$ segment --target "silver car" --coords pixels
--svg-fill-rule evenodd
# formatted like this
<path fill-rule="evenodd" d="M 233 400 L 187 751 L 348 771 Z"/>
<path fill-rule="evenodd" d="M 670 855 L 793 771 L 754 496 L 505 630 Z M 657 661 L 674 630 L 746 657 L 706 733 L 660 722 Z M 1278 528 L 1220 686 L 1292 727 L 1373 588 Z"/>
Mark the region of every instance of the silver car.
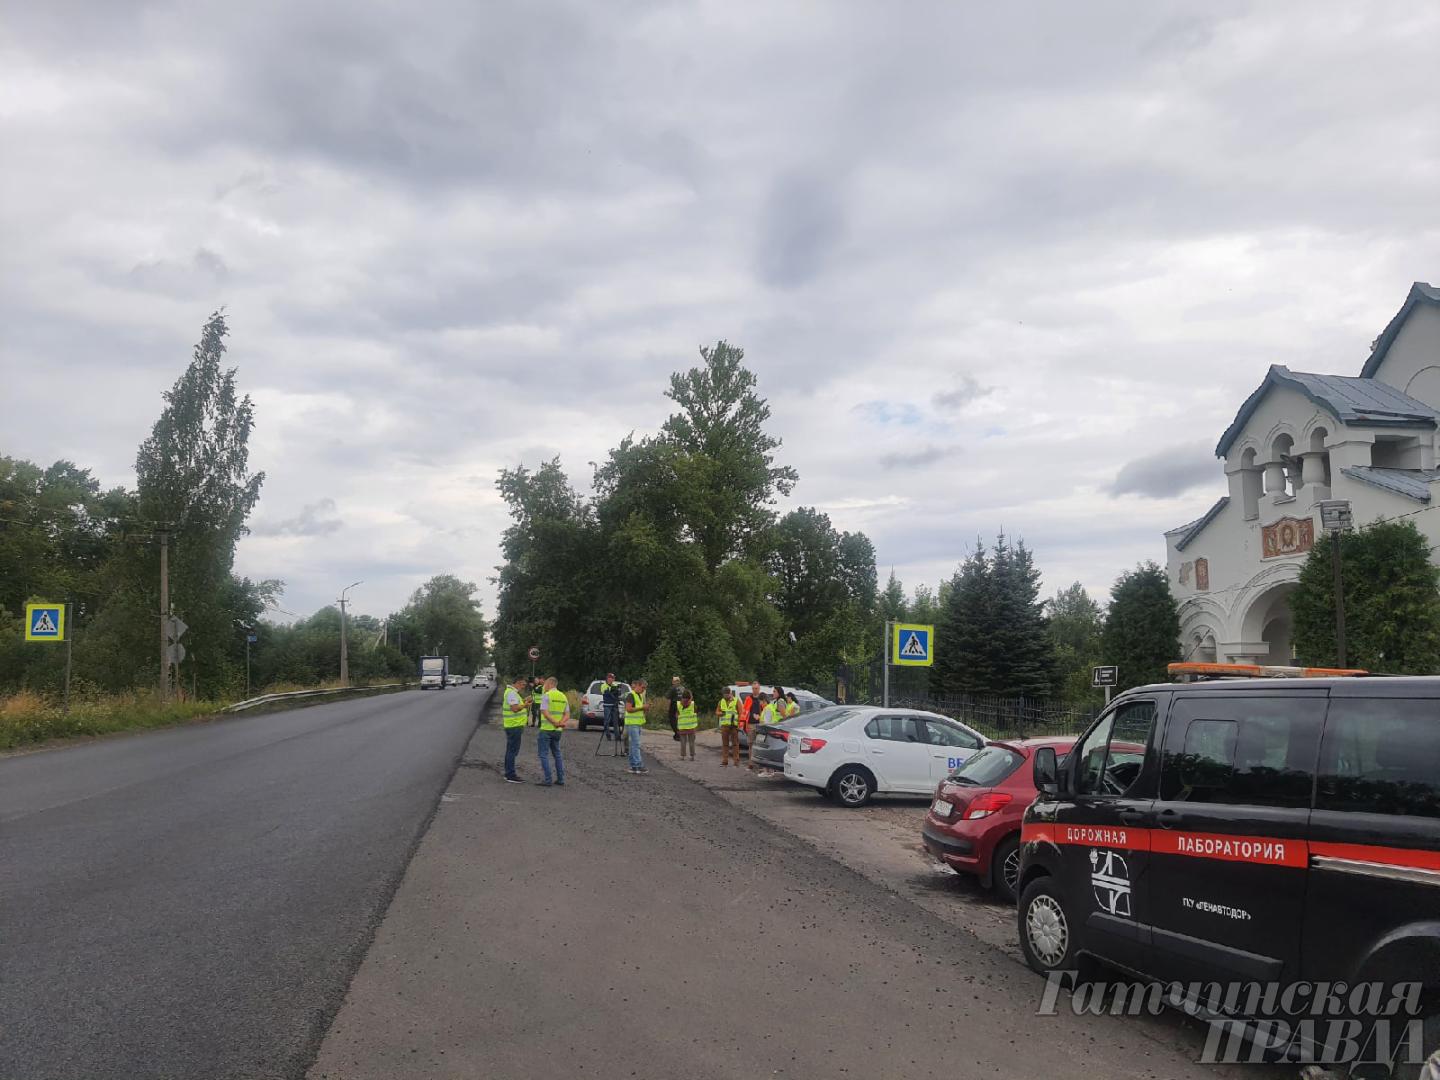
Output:
<path fill-rule="evenodd" d="M 793 692 L 800 709 L 799 717 L 803 717 L 834 706 L 834 702 L 812 692 L 782 685 L 780 689 L 787 693 Z M 751 688 L 749 684 L 732 684 L 731 689 L 742 704 L 751 697 Z M 747 731 L 742 728 L 739 732 L 739 748 L 748 751 L 749 741 Z M 762 685 L 762 692 L 769 694 L 775 687 Z M 758 717 L 752 720 L 752 728 L 758 723 Z"/>
<path fill-rule="evenodd" d="M 750 754 L 751 760 L 758 766 L 783 772 L 785 755 L 790 731 L 795 728 L 811 726 L 828 718 L 843 715 L 857 707 L 836 705 L 818 709 L 807 713 L 802 709 L 801 713 L 777 724 L 760 725 L 756 730 L 755 744 Z"/>

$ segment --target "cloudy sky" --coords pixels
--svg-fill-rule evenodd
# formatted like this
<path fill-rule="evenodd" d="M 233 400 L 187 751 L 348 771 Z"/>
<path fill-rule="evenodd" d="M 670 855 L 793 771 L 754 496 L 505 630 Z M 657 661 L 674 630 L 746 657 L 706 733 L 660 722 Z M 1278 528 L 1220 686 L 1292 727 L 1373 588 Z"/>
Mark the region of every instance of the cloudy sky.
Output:
<path fill-rule="evenodd" d="M 283 608 L 306 614 L 359 578 L 358 609 L 383 615 L 431 573 L 450 570 L 481 583 L 488 614 L 503 510 L 493 486 L 497 469 L 560 455 L 578 487 L 622 435 L 653 432 L 667 415 L 666 378 L 721 336 L 745 348 L 801 480 L 794 497 L 869 535 L 909 587 L 947 575 L 975 534 L 1022 534 L 1036 551 L 1048 591 L 1077 579 L 1103 593 L 1118 570 L 1164 553 L 1162 531 L 1200 514 L 1224 489 L 1212 445 L 1269 363 L 1354 375 L 1413 280 L 1440 281 L 1440 113 L 1434 106 L 1440 8 L 1411 2 L 923 3 L 465 0 L 136 4 L 115 0 L 5 4 L 0 44 L 0 453 L 90 465 L 105 483 L 133 483 L 133 457 L 211 309 L 228 307 L 232 361 L 258 412 L 251 460 L 268 475 L 239 570 L 288 582 Z"/>

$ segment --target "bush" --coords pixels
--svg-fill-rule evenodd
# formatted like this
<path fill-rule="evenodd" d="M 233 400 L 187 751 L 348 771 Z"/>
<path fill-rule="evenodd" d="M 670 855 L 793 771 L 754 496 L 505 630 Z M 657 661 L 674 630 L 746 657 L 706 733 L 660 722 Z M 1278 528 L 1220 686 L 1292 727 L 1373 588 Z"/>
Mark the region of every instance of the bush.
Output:
<path fill-rule="evenodd" d="M 20 692 L 0 698 L 0 750 L 7 750 L 55 739 L 161 727 L 216 713 L 224 706 L 223 702 L 199 701 L 174 701 L 162 704 L 153 693 L 96 694 L 92 692 L 73 694 L 69 713 L 64 712 L 62 703 L 30 691 Z"/>

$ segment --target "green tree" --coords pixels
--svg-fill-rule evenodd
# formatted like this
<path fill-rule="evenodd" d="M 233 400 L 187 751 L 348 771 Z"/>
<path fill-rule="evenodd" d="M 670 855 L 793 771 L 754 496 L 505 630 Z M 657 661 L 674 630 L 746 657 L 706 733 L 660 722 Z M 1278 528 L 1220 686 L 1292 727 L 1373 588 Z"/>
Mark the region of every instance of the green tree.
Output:
<path fill-rule="evenodd" d="M 774 454 L 782 442 L 763 430 L 770 416 L 770 405 L 756 393 L 756 375 L 743 365 L 744 351 L 721 340 L 712 348 L 700 348 L 703 365 L 672 376 L 667 396 L 679 406 L 679 412 L 669 417 L 663 426 L 661 439 L 681 452 L 676 464 L 687 489 L 679 511 L 700 548 L 707 568 L 712 572 L 729 556 L 757 552 L 747 543 L 774 518 L 770 507 L 776 495 L 789 495 L 799 477 L 793 468 L 775 464 Z"/>
<path fill-rule="evenodd" d="M 950 581 L 944 602 L 940 607 L 934 664 L 931 670 L 931 688 L 936 694 L 953 695 L 993 692 L 996 680 L 991 663 L 988 612 L 994 600 L 990 559 L 983 543 L 977 540 L 975 548 L 966 558 Z"/>
<path fill-rule="evenodd" d="M 1055 673 L 1055 694 L 1064 701 L 1079 702 L 1091 698 L 1095 693 L 1091 687 L 1091 668 L 1101 662 L 1101 637 L 1103 629 L 1103 612 L 1080 583 L 1076 582 L 1069 587 L 1058 591 L 1048 603 L 1048 627 L 1056 658 Z"/>
<path fill-rule="evenodd" d="M 486 624 L 475 596 L 477 586 L 449 574 L 440 574 L 431 578 L 415 591 L 401 615 L 401 621 L 414 628 L 420 655 L 445 655 L 449 657 L 451 671 L 464 674 L 472 673 L 487 664 L 489 656 L 485 638 Z"/>
<path fill-rule="evenodd" d="M 1039 600 L 1040 576 L 1031 553 L 1021 539 L 1011 544 L 1003 533 L 997 538 L 991 561 L 993 604 L 988 610 L 990 663 L 993 672 L 994 692 L 1002 696 L 1046 697 L 1051 692 L 1055 660 L 1053 644 L 1048 633 L 1043 603 Z"/>
<path fill-rule="evenodd" d="M 1151 560 L 1121 574 L 1114 585 L 1102 635 L 1105 663 L 1118 665 L 1119 689 L 1168 680 L 1167 665 L 1179 658 L 1179 623 L 1178 610 L 1163 569 Z"/>
<path fill-rule="evenodd" d="M 1343 536 L 1340 546 L 1345 601 L 1347 662 L 1350 666 L 1399 674 L 1433 674 L 1440 670 L 1440 572 L 1431 562 L 1428 541 L 1411 520 L 1381 523 Z M 1297 653 L 1306 663 L 1321 666 L 1337 666 L 1333 577 L 1333 538 L 1328 535 L 1318 539 L 1302 569 L 1299 582 L 1289 601 L 1294 619 L 1294 637 Z"/>

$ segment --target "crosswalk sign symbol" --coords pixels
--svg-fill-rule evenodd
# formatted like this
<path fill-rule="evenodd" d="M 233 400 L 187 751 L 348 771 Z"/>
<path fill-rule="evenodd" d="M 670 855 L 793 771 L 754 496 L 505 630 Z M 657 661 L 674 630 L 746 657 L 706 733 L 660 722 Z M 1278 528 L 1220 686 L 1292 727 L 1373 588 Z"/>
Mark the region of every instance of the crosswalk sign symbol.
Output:
<path fill-rule="evenodd" d="M 26 605 L 25 641 L 63 641 L 65 637 L 65 610 L 63 605 L 50 603 L 32 603 Z"/>
<path fill-rule="evenodd" d="M 929 625 L 894 624 L 891 645 L 891 664 L 901 666 L 929 666 L 933 665 L 932 644 L 934 627 Z"/>

